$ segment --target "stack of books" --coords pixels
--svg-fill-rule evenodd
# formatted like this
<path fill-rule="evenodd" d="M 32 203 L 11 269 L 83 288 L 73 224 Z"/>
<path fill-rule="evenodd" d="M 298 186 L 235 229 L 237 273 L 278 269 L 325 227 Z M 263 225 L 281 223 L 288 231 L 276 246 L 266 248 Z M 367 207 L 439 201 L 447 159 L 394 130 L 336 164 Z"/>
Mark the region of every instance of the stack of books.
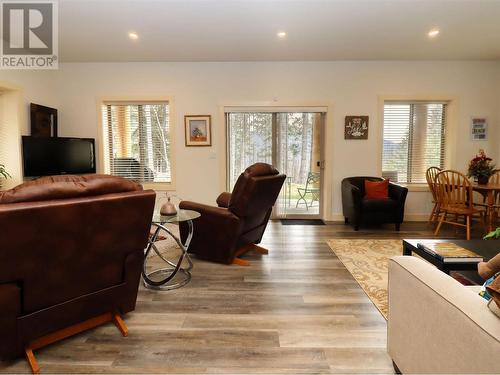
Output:
<path fill-rule="evenodd" d="M 459 263 L 467 263 L 482 262 L 484 258 L 470 250 L 461 247 L 453 243 L 448 242 L 426 241 L 417 244 L 417 247 L 423 250 L 427 253 L 438 259 L 444 263 L 450 263 L 448 262 Z"/>

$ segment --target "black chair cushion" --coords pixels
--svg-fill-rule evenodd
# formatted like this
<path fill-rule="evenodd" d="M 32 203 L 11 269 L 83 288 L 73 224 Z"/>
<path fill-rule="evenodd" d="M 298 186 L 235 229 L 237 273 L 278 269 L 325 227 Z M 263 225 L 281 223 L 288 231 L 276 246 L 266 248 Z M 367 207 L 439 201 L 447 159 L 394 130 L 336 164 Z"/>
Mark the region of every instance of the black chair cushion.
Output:
<path fill-rule="evenodd" d="M 364 210 L 369 211 L 386 211 L 397 210 L 398 208 L 398 203 L 396 200 L 390 199 L 368 199 L 364 198 L 362 202 L 363 208 Z"/>

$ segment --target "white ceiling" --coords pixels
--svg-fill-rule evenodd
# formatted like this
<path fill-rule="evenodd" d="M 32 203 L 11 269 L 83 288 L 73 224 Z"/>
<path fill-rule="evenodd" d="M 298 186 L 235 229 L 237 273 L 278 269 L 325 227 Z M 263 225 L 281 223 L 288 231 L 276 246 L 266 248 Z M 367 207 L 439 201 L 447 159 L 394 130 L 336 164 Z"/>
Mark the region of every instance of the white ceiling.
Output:
<path fill-rule="evenodd" d="M 162 0 L 59 0 L 59 55 L 64 62 L 140 61 L 264 61 L 287 60 L 424 60 L 441 59 L 500 60 L 500 0 Z M 429 39 L 426 34 L 434 26 L 442 31 L 436 39 Z M 130 30 L 139 34 L 139 40 L 133 42 L 127 37 Z M 275 34 L 283 29 L 288 36 L 282 41 Z"/>

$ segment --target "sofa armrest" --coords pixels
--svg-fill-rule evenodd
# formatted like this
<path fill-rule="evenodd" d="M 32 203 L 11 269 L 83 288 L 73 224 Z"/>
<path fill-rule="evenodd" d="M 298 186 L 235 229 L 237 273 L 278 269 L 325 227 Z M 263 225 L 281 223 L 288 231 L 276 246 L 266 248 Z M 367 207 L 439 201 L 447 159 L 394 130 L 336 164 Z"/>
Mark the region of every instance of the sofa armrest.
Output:
<path fill-rule="evenodd" d="M 498 362 L 498 354 L 500 350 L 500 325 L 497 317 L 487 308 L 485 300 L 430 264 L 418 258 L 409 256 L 399 256 L 389 260 L 389 293 L 388 352 L 395 363 L 403 373 L 497 373 L 500 369 Z"/>
<path fill-rule="evenodd" d="M 404 217 L 405 203 L 408 192 L 408 188 L 393 183 L 389 183 L 389 198 L 396 200 L 398 203 L 398 217 L 399 215 L 398 221 L 403 223 Z"/>
<path fill-rule="evenodd" d="M 222 226 L 227 219 L 229 221 L 234 220 L 238 220 L 238 217 L 228 210 L 222 207 L 216 207 L 195 202 L 187 201 L 181 201 L 179 205 L 181 209 L 193 210 L 200 213 L 202 218 L 204 215 L 205 217 L 209 216 L 215 218 L 213 219 L 219 221 Z"/>
<path fill-rule="evenodd" d="M 361 193 L 361 190 L 356 186 L 351 184 L 350 186 L 350 190 L 353 202 L 354 202 L 354 205 L 358 205 L 361 206 L 362 201 L 363 197 Z"/>
<path fill-rule="evenodd" d="M 342 182 L 342 188 L 341 186 L 342 194 L 342 202 L 344 210 L 350 211 L 355 209 L 359 209 L 361 207 L 362 199 L 363 198 L 360 189 L 356 186 L 350 183 L 348 179 L 344 179 Z"/>
<path fill-rule="evenodd" d="M 389 182 L 389 197 L 392 199 L 396 200 L 404 205 L 408 191 L 409 190 L 405 187 L 395 184 L 391 182 L 390 184 Z"/>
<path fill-rule="evenodd" d="M 229 208 L 229 204 L 231 197 L 231 193 L 227 192 L 222 192 L 218 197 L 216 201 L 219 207 Z"/>

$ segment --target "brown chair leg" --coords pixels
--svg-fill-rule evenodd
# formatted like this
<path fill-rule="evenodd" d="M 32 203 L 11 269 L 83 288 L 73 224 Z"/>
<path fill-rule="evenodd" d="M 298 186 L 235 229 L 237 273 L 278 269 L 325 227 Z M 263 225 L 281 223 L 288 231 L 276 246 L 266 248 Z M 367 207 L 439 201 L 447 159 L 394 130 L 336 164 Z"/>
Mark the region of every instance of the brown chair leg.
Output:
<path fill-rule="evenodd" d="M 66 338 L 85 331 L 111 321 L 113 321 L 122 334 L 124 336 L 128 336 L 128 329 L 125 323 L 117 311 L 113 313 L 109 312 L 65 328 L 46 335 L 32 341 L 28 345 L 25 349 L 26 358 L 33 373 L 40 373 L 40 368 L 32 350 L 35 350 L 41 348 Z"/>
<path fill-rule="evenodd" d="M 244 254 L 251 250 L 253 250 L 258 253 L 263 255 L 267 255 L 269 252 L 268 250 L 262 247 L 255 244 L 249 244 L 241 248 L 235 253 L 235 257 L 233 260 L 232 264 L 234 264 L 242 266 L 249 266 L 250 262 L 246 260 L 244 260 L 240 258 L 239 257 Z"/>
<path fill-rule="evenodd" d="M 270 252 L 268 250 L 262 247 L 255 244 L 252 244 L 251 246 L 251 250 L 253 250 L 260 254 L 265 255 L 266 255 Z"/>
<path fill-rule="evenodd" d="M 241 259 L 236 257 L 235 259 L 234 257 L 232 264 L 242 266 L 249 266 L 250 264 L 250 262 L 246 260 Z"/>
<path fill-rule="evenodd" d="M 466 239 L 469 240 L 470 240 L 470 221 L 471 218 L 468 214 L 466 217 L 466 231 L 467 231 L 466 235 Z"/>
<path fill-rule="evenodd" d="M 115 312 L 112 318 L 113 322 L 119 330 L 121 332 L 122 336 L 127 337 L 128 335 L 128 328 L 122 318 L 119 313 Z"/>
<path fill-rule="evenodd" d="M 436 211 L 437 207 L 437 203 L 435 203 L 431 212 L 430 216 L 428 220 L 428 223 L 433 223 L 435 220 Z"/>
<path fill-rule="evenodd" d="M 443 214 L 434 233 L 435 236 L 437 236 L 439 232 L 444 220 L 445 220 L 446 214 Z"/>
<path fill-rule="evenodd" d="M 439 219 L 441 211 L 441 207 L 439 203 L 437 203 L 435 215 L 435 220 L 433 221 L 438 222 L 439 220 Z"/>
<path fill-rule="evenodd" d="M 26 348 L 25 351 L 26 361 L 27 359 L 28 364 L 30 367 L 33 374 L 37 374 L 40 373 L 40 368 L 36 359 L 33 353 L 32 349 Z"/>

